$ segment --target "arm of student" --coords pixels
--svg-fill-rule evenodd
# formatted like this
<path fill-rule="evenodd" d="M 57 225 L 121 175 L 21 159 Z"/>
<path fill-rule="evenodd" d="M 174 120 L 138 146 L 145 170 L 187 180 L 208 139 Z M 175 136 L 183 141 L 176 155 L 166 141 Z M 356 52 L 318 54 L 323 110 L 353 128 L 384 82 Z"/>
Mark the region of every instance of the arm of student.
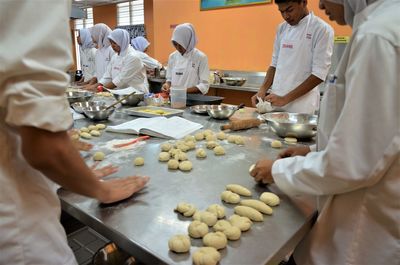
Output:
<path fill-rule="evenodd" d="M 257 103 L 257 97 L 259 97 L 263 99 L 265 98 L 267 90 L 271 87 L 274 79 L 276 68 L 272 66 L 271 65 L 268 69 L 266 76 L 263 83 L 258 92 L 254 95 L 253 95 L 251 99 L 253 107 L 255 107 Z"/>

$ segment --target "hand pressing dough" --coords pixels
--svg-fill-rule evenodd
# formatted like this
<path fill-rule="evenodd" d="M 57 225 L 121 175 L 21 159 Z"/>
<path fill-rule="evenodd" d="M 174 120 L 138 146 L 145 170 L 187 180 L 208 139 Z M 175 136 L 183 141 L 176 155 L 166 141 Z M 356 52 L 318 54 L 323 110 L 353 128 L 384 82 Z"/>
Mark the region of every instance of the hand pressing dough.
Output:
<path fill-rule="evenodd" d="M 163 143 L 161 146 L 161 151 L 166 152 L 170 151 L 172 147 L 173 146 L 169 143 Z"/>
<path fill-rule="evenodd" d="M 215 265 L 220 261 L 221 257 L 220 253 L 214 248 L 212 247 L 200 247 L 193 255 L 193 263 L 196 265 Z"/>
<path fill-rule="evenodd" d="M 286 143 L 291 144 L 296 144 L 297 143 L 297 139 L 293 137 L 285 137 L 284 140 Z"/>
<path fill-rule="evenodd" d="M 80 138 L 81 137 L 85 139 L 90 139 L 93 137 L 87 132 L 81 132 L 80 134 Z"/>
<path fill-rule="evenodd" d="M 229 222 L 230 222 L 232 226 L 238 227 L 241 231 L 247 231 L 250 229 L 252 225 L 252 221 L 247 217 L 241 216 L 234 214 L 229 218 Z"/>
<path fill-rule="evenodd" d="M 212 134 L 210 134 L 206 136 L 206 141 L 216 141 L 216 137 Z"/>
<path fill-rule="evenodd" d="M 106 128 L 106 125 L 104 124 L 96 124 L 96 127 L 98 130 L 102 130 Z"/>
<path fill-rule="evenodd" d="M 213 226 L 217 221 L 217 216 L 214 214 L 210 212 L 206 211 L 198 211 L 193 215 L 193 219 L 196 220 L 206 223 L 209 226 Z"/>
<path fill-rule="evenodd" d="M 94 125 L 89 125 L 88 128 L 89 131 L 96 130 L 97 130 L 97 127 Z"/>
<path fill-rule="evenodd" d="M 210 212 L 217 216 L 218 219 L 220 219 L 224 217 L 225 217 L 225 208 L 222 206 L 218 204 L 213 204 L 209 206 L 206 211 Z"/>
<path fill-rule="evenodd" d="M 195 137 L 192 135 L 187 135 L 184 139 L 185 142 L 193 141 L 194 142 L 195 141 Z"/>
<path fill-rule="evenodd" d="M 95 136 L 97 137 L 101 135 L 101 133 L 97 130 L 91 130 L 90 133 L 90 135 Z"/>
<path fill-rule="evenodd" d="M 272 148 L 276 148 L 278 149 L 282 147 L 282 143 L 278 140 L 273 140 L 275 141 L 272 141 L 270 145 Z"/>
<path fill-rule="evenodd" d="M 209 141 L 206 143 L 206 147 L 209 149 L 212 149 L 216 147 L 218 144 L 214 141 Z"/>
<path fill-rule="evenodd" d="M 250 199 L 245 199 L 247 200 L 242 200 L 240 203 L 240 205 L 247 206 L 255 209 L 264 214 L 271 215 L 272 215 L 273 211 L 272 208 L 263 202 L 258 200 Z"/>
<path fill-rule="evenodd" d="M 260 195 L 260 200 L 266 204 L 270 206 L 276 206 L 280 204 L 280 200 L 278 196 L 276 194 L 269 192 L 265 192 Z"/>
<path fill-rule="evenodd" d="M 164 162 L 168 161 L 170 158 L 170 154 L 167 152 L 161 152 L 159 155 L 159 161 Z"/>
<path fill-rule="evenodd" d="M 258 211 L 250 207 L 246 206 L 237 206 L 234 208 L 234 212 L 239 215 L 242 216 L 248 217 L 250 220 L 259 222 L 263 221 L 263 215 Z"/>
<path fill-rule="evenodd" d="M 221 131 L 222 132 L 218 132 L 217 135 L 217 139 L 221 140 L 225 140 L 227 137 L 225 133 Z"/>
<path fill-rule="evenodd" d="M 249 169 L 249 174 L 252 172 L 255 167 L 255 164 L 252 164 Z"/>
<path fill-rule="evenodd" d="M 175 252 L 178 253 L 184 253 L 189 251 L 191 246 L 190 240 L 189 236 L 185 235 L 175 235 L 169 239 L 168 244 L 170 250 Z"/>
<path fill-rule="evenodd" d="M 183 202 L 180 202 L 174 210 L 182 214 L 186 217 L 190 217 L 197 211 L 196 207 L 192 204 L 187 203 Z"/>
<path fill-rule="evenodd" d="M 243 196 L 250 196 L 252 195 L 251 191 L 244 187 L 240 185 L 236 184 L 228 184 L 226 187 L 226 189 Z"/>
<path fill-rule="evenodd" d="M 196 150 L 196 157 L 199 158 L 206 158 L 207 156 L 207 154 L 205 150 L 201 148 L 200 148 Z"/>
<path fill-rule="evenodd" d="M 197 144 L 193 141 L 187 141 L 186 143 L 186 147 L 187 145 L 190 151 L 191 150 L 195 149 L 196 145 Z"/>
<path fill-rule="evenodd" d="M 80 130 L 81 134 L 83 132 L 89 132 L 90 131 L 87 127 L 84 127 L 80 128 Z"/>
<path fill-rule="evenodd" d="M 221 155 L 225 155 L 225 149 L 221 146 L 216 146 L 213 150 L 215 155 L 219 156 Z"/>
<path fill-rule="evenodd" d="M 136 166 L 140 166 L 144 165 L 144 158 L 142 157 L 136 157 L 134 160 L 134 165 Z"/>
<path fill-rule="evenodd" d="M 209 230 L 208 226 L 204 223 L 197 220 L 194 220 L 188 227 L 188 232 L 190 237 L 195 238 L 201 238 L 207 234 Z"/>
<path fill-rule="evenodd" d="M 235 143 L 236 137 L 238 136 L 234 135 L 229 135 L 227 138 L 228 142 L 231 143 Z"/>
<path fill-rule="evenodd" d="M 236 136 L 235 140 L 235 144 L 240 145 L 244 145 L 244 138 L 241 136 Z"/>
<path fill-rule="evenodd" d="M 102 152 L 96 152 L 93 156 L 93 160 L 96 161 L 100 161 L 104 160 L 105 156 L 106 155 Z"/>
<path fill-rule="evenodd" d="M 200 141 L 204 139 L 204 137 L 205 137 L 203 132 L 199 132 L 195 134 L 195 139 L 196 141 Z"/>
<path fill-rule="evenodd" d="M 170 169 L 175 170 L 179 168 L 179 161 L 174 159 L 170 159 L 172 160 L 169 160 L 167 166 L 168 164 L 168 169 Z"/>
<path fill-rule="evenodd" d="M 180 162 L 179 165 L 179 169 L 182 171 L 191 171 L 193 166 L 191 162 L 187 160 L 186 161 Z"/>
<path fill-rule="evenodd" d="M 213 232 L 215 233 L 210 233 L 206 234 L 203 238 L 203 244 L 206 246 L 213 247 L 218 250 L 221 249 L 225 248 L 227 244 L 227 239 L 224 233 L 220 232 Z"/>
<path fill-rule="evenodd" d="M 221 198 L 224 202 L 234 204 L 236 204 L 240 202 L 240 196 L 237 194 L 230 191 L 225 191 L 221 193 Z"/>

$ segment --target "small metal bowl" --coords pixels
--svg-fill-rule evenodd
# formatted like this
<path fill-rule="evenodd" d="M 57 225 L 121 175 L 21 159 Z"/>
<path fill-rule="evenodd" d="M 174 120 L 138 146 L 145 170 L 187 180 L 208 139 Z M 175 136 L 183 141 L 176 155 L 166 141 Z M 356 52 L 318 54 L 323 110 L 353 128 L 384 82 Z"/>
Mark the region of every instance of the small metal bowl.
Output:
<path fill-rule="evenodd" d="M 195 105 L 190 107 L 191 111 L 198 114 L 207 114 L 207 107 L 211 105 Z"/>
<path fill-rule="evenodd" d="M 271 128 L 278 136 L 283 137 L 294 137 L 300 139 L 305 139 L 314 137 L 317 133 L 317 115 L 304 114 L 283 112 L 277 112 L 273 113 L 267 113 L 259 116 L 263 119 L 269 124 Z"/>
<path fill-rule="evenodd" d="M 66 92 L 66 95 L 68 100 L 70 104 L 72 104 L 76 102 L 79 102 L 88 101 L 93 97 L 93 93 L 88 91 L 68 91 L 70 92 Z"/>
<path fill-rule="evenodd" d="M 238 107 L 237 106 L 221 105 L 208 105 L 206 108 L 208 115 L 216 119 L 227 119 L 234 114 L 237 109 L 238 111 Z"/>
<path fill-rule="evenodd" d="M 247 79 L 246 78 L 238 77 L 223 77 L 221 78 L 226 85 L 233 86 L 241 86 L 245 83 Z"/>
<path fill-rule="evenodd" d="M 87 108 L 95 106 L 106 106 L 106 102 L 100 101 L 94 101 L 88 102 L 90 101 L 86 101 L 82 102 L 76 102 L 70 105 L 76 112 L 83 114 L 83 108 Z"/>
<path fill-rule="evenodd" d="M 144 100 L 144 94 L 142 93 L 136 93 L 132 95 L 131 95 L 126 99 L 124 99 L 121 103 L 122 105 L 133 106 L 137 106 L 140 102 Z M 118 100 L 122 98 L 127 95 L 123 95 L 113 94 L 116 99 Z"/>
<path fill-rule="evenodd" d="M 110 115 L 114 112 L 115 108 L 114 107 L 107 109 L 106 110 L 106 106 L 90 106 L 86 108 L 82 108 L 83 110 L 84 115 L 90 119 L 95 120 L 104 120 L 108 119 Z"/>

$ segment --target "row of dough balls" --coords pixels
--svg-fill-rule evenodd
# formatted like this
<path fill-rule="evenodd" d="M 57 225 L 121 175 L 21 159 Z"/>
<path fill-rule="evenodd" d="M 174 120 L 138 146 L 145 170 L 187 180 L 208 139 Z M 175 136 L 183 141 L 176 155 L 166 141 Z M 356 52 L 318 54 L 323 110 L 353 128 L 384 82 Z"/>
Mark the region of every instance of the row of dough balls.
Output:
<path fill-rule="evenodd" d="M 236 135 L 229 135 L 222 131 L 216 133 L 209 129 L 206 129 L 206 130 L 198 132 L 193 136 L 190 135 L 185 137 L 185 141 L 188 139 L 192 140 L 193 139 L 197 141 L 199 141 L 206 140 L 207 142 L 221 140 L 226 140 L 230 143 L 234 143 L 240 145 L 244 145 L 244 139 L 242 136 Z"/>
<path fill-rule="evenodd" d="M 107 127 L 106 126 L 105 124 L 98 124 L 94 125 L 90 125 L 87 127 L 83 127 L 79 129 L 79 134 L 76 134 L 70 137 L 74 140 L 78 140 L 79 138 L 80 137 L 84 139 L 90 139 L 93 137 L 91 136 L 99 137 L 101 134 L 101 130 L 103 130 Z"/>
<path fill-rule="evenodd" d="M 272 148 L 276 148 L 278 149 L 282 147 L 283 146 L 281 141 L 277 140 L 273 140 L 270 145 Z M 297 139 L 293 137 L 285 137 L 284 140 L 285 143 L 288 144 L 292 144 L 292 145 L 297 143 Z"/>

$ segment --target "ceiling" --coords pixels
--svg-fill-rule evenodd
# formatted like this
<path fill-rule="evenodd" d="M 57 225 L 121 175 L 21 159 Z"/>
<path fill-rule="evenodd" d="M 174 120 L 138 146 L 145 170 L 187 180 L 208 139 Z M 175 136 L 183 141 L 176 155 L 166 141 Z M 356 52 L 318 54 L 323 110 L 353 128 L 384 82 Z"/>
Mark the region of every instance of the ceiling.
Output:
<path fill-rule="evenodd" d="M 72 0 L 72 4 L 80 8 L 92 7 L 97 6 L 113 4 L 117 3 L 126 2 L 128 1 L 126 0 Z"/>

